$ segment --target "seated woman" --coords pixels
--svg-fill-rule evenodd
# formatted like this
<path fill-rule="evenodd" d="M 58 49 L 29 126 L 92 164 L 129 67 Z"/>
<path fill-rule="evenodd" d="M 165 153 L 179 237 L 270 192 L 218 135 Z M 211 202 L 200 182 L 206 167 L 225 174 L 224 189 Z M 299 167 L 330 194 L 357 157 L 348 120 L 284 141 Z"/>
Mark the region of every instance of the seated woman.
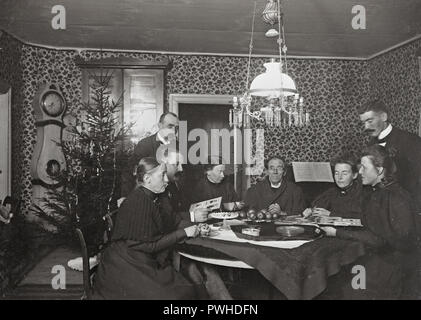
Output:
<path fill-rule="evenodd" d="M 362 223 L 365 227 L 361 230 L 338 229 L 331 227 L 322 228 L 328 236 L 335 236 L 339 238 L 359 241 L 365 244 L 368 253 L 353 264 L 363 266 L 365 270 L 365 290 L 352 288 L 353 281 L 349 280 L 343 288 L 346 298 L 369 299 L 398 299 L 402 291 L 403 281 L 404 254 L 412 250 L 414 242 L 414 231 L 413 208 L 410 195 L 395 181 L 396 167 L 393 160 L 387 153 L 384 147 L 377 145 L 372 145 L 365 150 L 361 159 L 360 173 L 362 177 L 362 183 L 371 187 L 371 192 L 363 198 L 362 213 Z M 347 274 L 351 276 L 351 271 Z"/>
<path fill-rule="evenodd" d="M 294 215 L 301 214 L 306 206 L 301 188 L 292 182 L 286 181 L 285 176 L 286 172 L 285 167 L 285 161 L 280 157 L 275 156 L 268 159 L 268 161 L 264 164 L 268 174 L 266 178 L 248 189 L 245 200 L 246 206 L 257 210 L 266 209 L 272 214 L 275 213 L 279 215 Z"/>
<path fill-rule="evenodd" d="M 235 191 L 233 184 L 225 178 L 224 172 L 226 168 L 225 169 L 225 165 L 220 157 L 209 157 L 207 163 L 203 165 L 204 169 L 204 176 L 197 182 L 192 190 L 191 199 L 191 203 L 194 203 L 211 199 L 213 198 L 222 197 L 222 203 L 234 202 L 240 200 Z"/>
<path fill-rule="evenodd" d="M 167 178 L 164 165 L 160 165 L 154 158 L 143 158 L 139 163 L 136 173 L 137 186 L 123 202 L 118 213 L 110 244 L 104 252 L 96 274 L 94 286 L 94 298 L 101 299 L 193 299 L 198 298 L 198 294 L 193 285 L 172 267 L 171 260 L 171 249 L 178 243 L 189 237 L 196 237 L 199 233 L 197 226 L 193 225 L 183 227 L 177 215 L 171 216 L 168 212 L 163 213 L 159 211 L 158 194 L 163 193 L 167 185 Z M 198 291 L 203 289 L 197 286 Z"/>
<path fill-rule="evenodd" d="M 351 155 L 347 155 L 336 159 L 333 164 L 334 166 L 334 177 L 336 186 L 332 187 L 321 194 L 312 202 L 312 208 L 308 208 L 304 210 L 303 215 L 306 217 L 312 214 L 330 215 L 345 218 L 350 218 L 359 219 L 361 216 L 362 185 L 358 177 L 358 171 L 357 162 Z"/>

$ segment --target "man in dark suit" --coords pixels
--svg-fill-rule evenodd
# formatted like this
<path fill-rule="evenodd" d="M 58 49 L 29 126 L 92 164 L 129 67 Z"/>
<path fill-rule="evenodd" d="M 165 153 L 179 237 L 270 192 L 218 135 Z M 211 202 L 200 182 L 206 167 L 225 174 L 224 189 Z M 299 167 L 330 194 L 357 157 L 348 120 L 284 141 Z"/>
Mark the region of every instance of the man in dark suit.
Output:
<path fill-rule="evenodd" d="M 166 173 L 169 181 L 165 192 L 161 196 L 162 199 L 168 198 L 170 207 L 169 210 L 177 212 L 182 218 L 182 219 L 194 222 L 205 222 L 208 218 L 209 209 L 203 208 L 198 208 L 189 214 L 189 205 L 185 191 L 180 180 L 183 172 L 182 164 L 184 161 L 183 156 L 178 151 L 169 149 L 163 154 L 162 161 L 166 167 Z"/>
<path fill-rule="evenodd" d="M 421 138 L 414 134 L 400 129 L 391 125 L 388 119 L 388 109 L 381 101 L 377 100 L 364 105 L 359 111 L 360 118 L 364 125 L 364 131 L 371 136 L 369 144 L 379 144 L 383 146 L 393 155 L 398 171 L 398 180 L 402 187 L 411 193 L 416 207 L 417 212 L 421 212 Z"/>
<path fill-rule="evenodd" d="M 135 186 L 134 171 L 135 167 L 142 158 L 149 157 L 157 158 L 157 152 L 161 145 L 169 145 L 176 140 L 179 122 L 178 116 L 170 111 L 161 115 L 159 120 L 158 127 L 159 129 L 157 133 L 143 139 L 135 146 L 133 154 L 128 161 L 127 169 L 123 172 L 122 176 L 121 197 L 126 197 L 132 190 Z"/>

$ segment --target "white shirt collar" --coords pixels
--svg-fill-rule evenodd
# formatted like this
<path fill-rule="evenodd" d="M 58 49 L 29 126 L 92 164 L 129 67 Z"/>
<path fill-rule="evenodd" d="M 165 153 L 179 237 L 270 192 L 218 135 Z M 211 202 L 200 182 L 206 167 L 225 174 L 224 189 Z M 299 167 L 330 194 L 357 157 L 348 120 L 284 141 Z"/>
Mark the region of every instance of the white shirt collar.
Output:
<path fill-rule="evenodd" d="M 392 125 L 390 124 L 382 131 L 381 131 L 378 137 L 378 139 L 384 139 L 385 137 L 389 135 L 392 130 Z"/>
<path fill-rule="evenodd" d="M 165 145 L 169 145 L 171 142 L 167 140 L 165 140 L 160 134 L 158 130 L 157 135 L 158 139 Z"/>
<path fill-rule="evenodd" d="M 277 184 L 273 184 L 272 181 L 271 183 L 269 179 L 270 184 L 272 188 L 280 188 L 280 187 L 282 183 L 282 181 L 281 181 Z"/>

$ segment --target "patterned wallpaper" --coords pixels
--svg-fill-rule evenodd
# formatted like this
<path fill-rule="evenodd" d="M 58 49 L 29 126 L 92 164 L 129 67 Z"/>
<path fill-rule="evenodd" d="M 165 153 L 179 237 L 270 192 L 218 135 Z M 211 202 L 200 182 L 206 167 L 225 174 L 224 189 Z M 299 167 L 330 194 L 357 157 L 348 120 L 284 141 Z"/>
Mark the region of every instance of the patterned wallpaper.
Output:
<path fill-rule="evenodd" d="M 421 79 L 419 61 L 416 53 L 421 47 L 421 39 L 400 48 L 394 50 L 373 59 L 369 62 L 370 78 L 370 86 L 372 96 L 381 98 L 391 110 L 391 122 L 401 128 L 418 134 L 421 103 Z"/>
<path fill-rule="evenodd" d="M 411 109 L 411 114 L 418 114 L 415 101 L 420 97 L 418 68 L 412 55 L 419 42 L 396 50 L 372 61 L 322 60 L 291 59 L 288 64 L 289 71 L 312 114 L 312 125 L 306 128 L 278 129 L 265 128 L 265 155 L 282 154 L 289 160 L 318 161 L 327 161 L 336 155 L 346 150 L 358 151 L 366 142 L 362 135 L 357 111 L 357 107 L 369 98 L 371 89 L 381 93 L 387 92 L 392 102 L 400 104 L 394 108 L 399 111 L 407 104 Z M 60 83 L 69 107 L 77 109 L 81 99 L 81 73 L 73 60 L 77 54 L 73 51 L 55 50 L 23 45 L 6 34 L 0 40 L 0 76 L 13 84 L 13 192 L 24 201 L 24 210 L 29 208 L 31 200 L 31 179 L 29 171 L 33 148 L 36 136 L 32 106 L 32 101 L 39 84 L 54 81 Z M 216 94 L 240 94 L 245 90 L 247 58 L 238 57 L 168 55 L 173 65 L 166 78 L 166 107 L 168 103 L 168 95 L 173 93 Z M 154 61 L 162 59 L 164 55 L 156 54 L 97 52 L 81 52 L 83 59 L 94 59 L 105 57 L 125 56 Z M 406 114 L 397 125 L 416 131 L 418 119 Z M 255 57 L 252 61 L 251 78 L 264 71 L 263 63 L 269 60 Z M 408 87 L 403 91 L 396 92 L 394 86 L 389 95 L 390 80 L 382 81 L 383 77 L 398 80 L 398 85 L 403 83 Z M 254 128 L 263 128 L 262 124 L 253 122 Z M 396 65 L 390 70 L 390 64 L 396 61 Z M 409 93 L 411 98 L 404 100 Z M 418 89 L 413 88 L 418 82 Z"/>

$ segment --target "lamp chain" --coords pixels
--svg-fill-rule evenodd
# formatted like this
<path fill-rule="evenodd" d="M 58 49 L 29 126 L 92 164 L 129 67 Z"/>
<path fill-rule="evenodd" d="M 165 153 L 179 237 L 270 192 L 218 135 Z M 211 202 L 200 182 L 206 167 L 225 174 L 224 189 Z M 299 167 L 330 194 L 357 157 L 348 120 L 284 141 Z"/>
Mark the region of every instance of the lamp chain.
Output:
<path fill-rule="evenodd" d="M 253 42 L 254 30 L 255 22 L 256 4 L 256 0 L 254 3 L 254 7 L 252 23 L 251 37 L 249 46 L 248 63 L 247 70 L 246 87 L 246 91 L 248 90 L 249 86 L 249 81 L 251 65 L 251 57 L 253 46 Z"/>

